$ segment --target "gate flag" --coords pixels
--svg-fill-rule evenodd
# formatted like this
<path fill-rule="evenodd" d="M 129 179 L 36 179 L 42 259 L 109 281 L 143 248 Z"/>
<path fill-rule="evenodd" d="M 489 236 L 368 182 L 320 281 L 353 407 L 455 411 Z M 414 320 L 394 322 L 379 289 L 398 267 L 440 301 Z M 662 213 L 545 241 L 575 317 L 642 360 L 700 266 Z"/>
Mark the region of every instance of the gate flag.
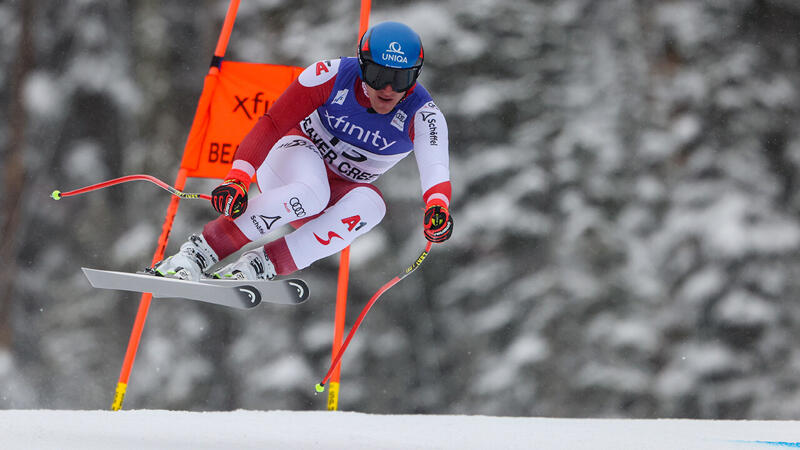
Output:
<path fill-rule="evenodd" d="M 239 144 L 256 122 L 300 73 L 304 69 L 292 66 L 222 61 L 218 71 L 211 70 L 206 77 L 216 77 L 216 82 L 206 82 L 180 167 L 187 170 L 187 177 L 222 179 L 228 172 L 233 161 L 233 156 Z"/>

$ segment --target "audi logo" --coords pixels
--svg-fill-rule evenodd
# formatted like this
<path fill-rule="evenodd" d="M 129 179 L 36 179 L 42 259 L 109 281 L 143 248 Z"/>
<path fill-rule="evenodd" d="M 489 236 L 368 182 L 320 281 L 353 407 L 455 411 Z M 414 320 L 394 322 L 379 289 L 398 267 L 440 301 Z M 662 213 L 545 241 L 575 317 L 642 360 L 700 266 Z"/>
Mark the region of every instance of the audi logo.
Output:
<path fill-rule="evenodd" d="M 289 204 L 297 217 L 299 218 L 304 216 L 307 214 L 306 213 L 302 205 L 297 197 L 292 197 L 289 202 Z"/>

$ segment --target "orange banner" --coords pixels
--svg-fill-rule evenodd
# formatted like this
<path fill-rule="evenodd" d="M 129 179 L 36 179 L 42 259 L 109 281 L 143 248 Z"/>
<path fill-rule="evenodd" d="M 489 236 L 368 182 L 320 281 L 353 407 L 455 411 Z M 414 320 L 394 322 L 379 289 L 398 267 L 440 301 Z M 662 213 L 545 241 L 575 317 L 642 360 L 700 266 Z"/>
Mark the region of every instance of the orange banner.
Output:
<path fill-rule="evenodd" d="M 206 88 L 212 92 L 203 91 L 202 96 L 211 96 L 205 122 L 200 126 L 206 130 L 196 130 L 201 134 L 190 138 L 180 166 L 188 171 L 188 177 L 209 178 L 223 178 L 230 168 L 234 154 L 240 142 L 256 122 L 299 74 L 303 69 L 290 66 L 223 61 L 218 72 L 208 74 L 217 77 L 216 83 L 206 83 Z"/>

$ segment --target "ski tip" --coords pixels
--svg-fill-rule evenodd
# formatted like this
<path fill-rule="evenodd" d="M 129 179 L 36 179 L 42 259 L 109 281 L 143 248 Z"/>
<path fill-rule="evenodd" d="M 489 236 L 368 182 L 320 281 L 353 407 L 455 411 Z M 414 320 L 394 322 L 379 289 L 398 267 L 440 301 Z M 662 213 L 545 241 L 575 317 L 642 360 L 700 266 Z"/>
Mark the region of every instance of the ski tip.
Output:
<path fill-rule="evenodd" d="M 84 267 L 81 267 L 82 272 L 89 282 L 91 286 L 96 287 L 95 279 L 94 275 L 98 272 L 97 269 L 93 269 Z"/>
<path fill-rule="evenodd" d="M 286 284 L 295 290 L 296 297 L 295 298 L 295 303 L 299 304 L 305 302 L 309 298 L 310 294 L 310 290 L 307 284 L 303 280 L 294 278 L 285 280 Z"/>

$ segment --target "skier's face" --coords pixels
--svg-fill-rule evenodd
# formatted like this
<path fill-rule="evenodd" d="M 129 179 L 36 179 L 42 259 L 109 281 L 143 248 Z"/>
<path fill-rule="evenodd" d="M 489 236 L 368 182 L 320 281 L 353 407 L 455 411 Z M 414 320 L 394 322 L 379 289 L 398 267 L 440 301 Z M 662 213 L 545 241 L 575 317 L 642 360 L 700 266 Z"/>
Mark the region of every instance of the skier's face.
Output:
<path fill-rule="evenodd" d="M 386 85 L 383 89 L 377 90 L 365 84 L 367 92 L 372 108 L 379 114 L 385 114 L 390 112 L 404 96 L 406 92 L 395 92 L 390 85 Z"/>

